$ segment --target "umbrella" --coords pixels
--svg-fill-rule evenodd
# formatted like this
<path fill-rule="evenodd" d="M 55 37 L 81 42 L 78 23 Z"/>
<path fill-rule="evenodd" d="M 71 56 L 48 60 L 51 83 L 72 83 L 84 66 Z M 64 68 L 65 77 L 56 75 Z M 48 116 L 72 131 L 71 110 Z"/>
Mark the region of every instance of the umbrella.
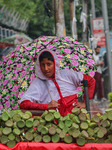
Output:
<path fill-rule="evenodd" d="M 88 74 L 93 77 L 96 69 L 95 63 L 93 59 L 93 54 L 91 49 L 81 43 L 74 40 L 73 38 L 69 37 L 55 37 L 43 36 L 38 38 L 32 42 L 30 42 L 20 45 L 13 50 L 6 56 L 3 57 L 0 63 L 0 110 L 3 111 L 4 109 L 8 109 L 8 110 L 12 109 L 16 109 L 20 106 L 18 106 L 18 102 L 21 98 L 24 93 L 27 89 L 34 78 L 36 77 L 35 72 L 35 64 L 36 58 L 39 52 L 44 49 L 46 48 L 55 51 L 59 59 L 60 63 L 60 68 L 63 69 L 72 69 L 82 73 L 83 74 Z M 77 88 L 77 93 L 80 94 L 81 92 L 81 88 Z"/>

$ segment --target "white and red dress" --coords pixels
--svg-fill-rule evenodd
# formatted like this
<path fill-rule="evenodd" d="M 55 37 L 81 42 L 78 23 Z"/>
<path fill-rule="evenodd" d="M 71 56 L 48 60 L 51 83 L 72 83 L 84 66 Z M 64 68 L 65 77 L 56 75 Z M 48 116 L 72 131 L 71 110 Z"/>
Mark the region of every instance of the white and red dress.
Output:
<path fill-rule="evenodd" d="M 89 95 L 89 99 L 92 99 L 94 91 L 95 83 L 95 82 L 94 78 L 89 76 L 90 75 L 84 75 L 78 72 L 76 72 L 72 70 L 68 70 L 64 69 L 65 70 L 60 70 L 59 60 L 58 59 L 54 51 L 46 50 L 42 50 L 38 56 L 35 69 L 38 76 L 38 78 L 35 78 L 32 82 L 28 89 L 22 97 L 20 101 L 19 102 L 20 105 L 19 105 L 21 109 L 32 109 L 36 110 L 40 109 L 43 110 L 47 110 L 48 108 L 48 104 L 52 101 L 50 100 L 55 100 L 59 102 L 60 105 L 58 109 L 61 115 L 64 116 L 68 113 L 70 113 L 73 107 L 72 103 L 77 102 L 77 90 L 76 92 L 77 87 L 81 86 L 81 81 L 85 79 L 88 80 L 88 87 Z M 39 58 L 40 54 L 44 51 L 49 51 L 52 55 L 54 59 L 55 68 L 55 72 L 54 79 L 51 78 L 47 78 L 42 72 L 40 68 Z"/>

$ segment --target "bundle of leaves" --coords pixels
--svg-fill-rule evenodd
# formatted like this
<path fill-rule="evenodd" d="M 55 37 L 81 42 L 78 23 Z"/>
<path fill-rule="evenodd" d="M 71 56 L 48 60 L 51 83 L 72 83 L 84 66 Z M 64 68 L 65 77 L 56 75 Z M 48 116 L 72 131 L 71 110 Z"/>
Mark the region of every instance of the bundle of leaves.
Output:
<path fill-rule="evenodd" d="M 42 142 L 46 143 L 51 142 L 55 143 L 59 142 L 72 143 L 76 143 L 80 146 L 82 146 L 86 143 L 92 142 L 95 143 L 107 143 L 112 142 L 112 109 L 107 109 L 103 115 L 98 114 L 94 115 L 90 120 L 90 116 L 87 112 L 86 109 L 73 108 L 72 113 L 72 114 L 69 113 L 64 117 L 61 116 L 60 113 L 54 110 L 45 110 L 43 114 L 40 116 L 36 116 L 32 117 L 32 115 L 30 111 L 23 112 L 20 110 L 11 110 L 10 112 L 4 111 L 0 117 L 0 143 L 1 143 L 8 146 L 9 147 L 13 147 L 19 142 Z"/>
<path fill-rule="evenodd" d="M 112 92 L 111 92 L 109 93 L 108 94 L 108 98 L 110 101 L 111 103 L 112 101 Z"/>
<path fill-rule="evenodd" d="M 108 95 L 108 100 L 110 101 L 109 106 L 111 109 L 112 107 L 112 92 L 109 92 Z"/>

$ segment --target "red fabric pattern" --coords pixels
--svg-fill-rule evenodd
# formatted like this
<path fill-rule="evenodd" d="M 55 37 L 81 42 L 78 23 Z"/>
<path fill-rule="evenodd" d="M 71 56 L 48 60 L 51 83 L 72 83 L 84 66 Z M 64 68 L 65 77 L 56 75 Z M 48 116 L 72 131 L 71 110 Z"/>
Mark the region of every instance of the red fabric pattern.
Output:
<path fill-rule="evenodd" d="M 52 79 L 57 88 L 58 92 L 59 92 L 60 98 L 58 101 L 59 105 L 60 104 L 58 108 L 59 112 L 60 112 L 61 116 L 66 116 L 68 112 L 69 113 L 73 113 L 71 111 L 73 108 L 73 103 L 75 102 L 76 103 L 77 102 L 76 98 L 77 100 L 77 95 L 76 94 L 64 97 L 63 97 L 59 86 L 57 82 L 55 82 L 57 81 Z"/>
<path fill-rule="evenodd" d="M 90 101 L 93 97 L 94 92 L 95 88 L 95 79 L 92 77 L 88 75 L 84 75 L 83 78 L 83 80 L 88 80 L 88 89 L 89 99 Z"/>
<path fill-rule="evenodd" d="M 73 108 L 73 103 L 76 102 L 77 102 L 77 96 L 75 93 L 74 95 L 66 96 L 68 97 L 63 97 L 60 99 L 58 101 L 60 105 L 58 109 L 59 109 L 59 111 L 62 116 L 66 116 L 68 112 L 69 113 L 73 113 L 71 111 Z M 95 79 L 92 77 L 88 75 L 84 75 L 83 80 L 88 80 L 88 89 L 89 99 L 91 100 L 93 97 L 95 86 Z"/>
<path fill-rule="evenodd" d="M 76 102 L 77 102 L 77 96 L 76 94 L 65 97 L 62 97 L 62 95 L 59 87 L 56 81 L 54 82 L 57 88 L 61 98 L 58 101 L 60 105 L 58 109 L 59 109 L 59 111 L 62 116 L 66 116 L 68 114 L 66 113 L 71 113 L 71 111 L 73 108 L 73 103 Z M 31 110 L 29 109 L 36 110 L 48 110 L 48 104 L 42 104 L 31 102 L 28 100 L 23 100 L 25 101 L 21 102 L 20 107 L 20 109 L 27 109 Z M 89 99 L 92 99 L 93 97 L 95 86 L 95 79 L 92 77 L 88 75 L 84 75 L 83 80 L 88 80 L 88 87 Z"/>
<path fill-rule="evenodd" d="M 48 104 L 42 104 L 31 102 L 29 100 L 25 100 L 21 102 L 19 106 L 21 110 L 22 109 L 25 109 L 32 110 L 30 109 L 35 110 L 48 110 Z"/>
<path fill-rule="evenodd" d="M 0 142 L 0 150 L 52 150 L 50 149 L 55 150 L 112 150 L 112 143 L 86 143 L 85 145 L 81 146 L 79 146 L 75 143 L 69 143 L 71 144 L 63 143 L 44 143 L 28 142 L 21 142 L 17 143 L 13 148 L 6 147 L 8 146 L 2 145 Z"/>
<path fill-rule="evenodd" d="M 66 116 L 68 112 L 69 113 L 73 113 L 71 111 L 73 108 L 73 103 L 76 103 L 77 101 L 77 95 L 75 94 L 73 95 L 69 95 L 71 96 L 64 97 L 58 100 L 59 105 L 60 104 L 58 109 L 60 113 L 62 116 Z"/>

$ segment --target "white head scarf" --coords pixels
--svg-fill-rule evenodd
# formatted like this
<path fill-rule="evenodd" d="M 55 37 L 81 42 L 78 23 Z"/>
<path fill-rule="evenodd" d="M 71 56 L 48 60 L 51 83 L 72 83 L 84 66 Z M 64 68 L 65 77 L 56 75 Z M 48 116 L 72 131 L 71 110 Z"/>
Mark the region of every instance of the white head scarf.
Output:
<path fill-rule="evenodd" d="M 48 80 L 48 79 L 42 72 L 40 66 L 39 58 L 42 53 L 46 51 L 47 52 L 48 52 L 52 55 L 54 60 L 55 69 L 54 73 L 55 71 L 55 79 L 58 74 L 59 76 L 59 72 L 60 66 L 59 61 L 57 57 L 57 56 L 54 51 L 46 49 L 44 50 L 42 50 L 38 55 L 35 68 L 35 72 L 40 79 L 44 80 Z"/>

